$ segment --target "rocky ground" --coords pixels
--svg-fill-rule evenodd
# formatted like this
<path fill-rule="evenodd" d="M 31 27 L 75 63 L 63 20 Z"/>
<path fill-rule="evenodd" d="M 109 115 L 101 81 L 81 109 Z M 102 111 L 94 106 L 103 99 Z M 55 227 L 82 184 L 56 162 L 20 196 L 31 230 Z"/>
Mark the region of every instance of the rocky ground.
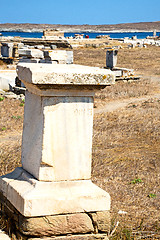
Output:
<path fill-rule="evenodd" d="M 96 94 L 95 98 L 94 113 L 93 152 L 92 175 L 92 180 L 111 195 L 112 203 L 111 209 L 112 223 L 111 230 L 115 229 L 116 224 L 120 222 L 110 239 L 160 239 L 160 191 L 159 187 L 160 183 L 160 114 L 160 47 L 152 46 L 145 48 L 128 49 L 124 44 L 118 54 L 118 66 L 131 68 L 135 69 L 136 74 L 141 75 L 141 79 L 136 81 L 128 82 L 119 81 L 114 85 L 106 88 Z M 23 122 L 24 100 L 20 99 L 13 99 L 1 96 L 0 107 L 0 175 L 5 174 L 13 170 L 16 166 L 20 166 L 21 145 L 21 141 Z M 86 48 L 85 46 L 74 49 L 74 63 L 92 66 L 105 67 L 105 51 L 104 46 Z M 1 227 L 5 229 L 5 224 L 1 220 Z"/>

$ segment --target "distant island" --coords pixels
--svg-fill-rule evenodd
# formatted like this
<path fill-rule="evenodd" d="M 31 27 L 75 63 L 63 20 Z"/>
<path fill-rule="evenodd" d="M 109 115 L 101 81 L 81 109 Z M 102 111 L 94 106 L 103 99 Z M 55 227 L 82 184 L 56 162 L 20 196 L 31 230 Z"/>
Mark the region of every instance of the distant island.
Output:
<path fill-rule="evenodd" d="M 21 24 L 7 23 L 0 24 L 0 30 L 1 32 L 6 31 L 26 32 L 41 32 L 45 29 L 57 29 L 66 32 L 151 32 L 155 30 L 159 32 L 160 30 L 160 21 L 155 21 L 157 22 L 147 22 L 131 23 L 111 24 L 113 25 L 108 24 L 100 25 L 90 25 L 86 24 L 80 25 L 71 25 L 51 24 L 35 24 L 25 23 Z"/>

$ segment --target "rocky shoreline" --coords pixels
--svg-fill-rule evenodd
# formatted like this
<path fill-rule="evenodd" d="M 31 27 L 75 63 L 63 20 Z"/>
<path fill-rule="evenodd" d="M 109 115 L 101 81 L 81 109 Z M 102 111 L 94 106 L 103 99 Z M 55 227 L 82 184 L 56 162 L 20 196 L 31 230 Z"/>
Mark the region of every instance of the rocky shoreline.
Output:
<path fill-rule="evenodd" d="M 158 31 L 160 31 L 160 21 L 156 22 L 151 22 L 135 23 L 107 25 L 86 25 L 88 24 L 80 25 L 70 25 L 50 24 L 16 24 L 10 23 L 0 24 L 0 31 L 3 32 L 9 31 L 10 32 L 43 32 L 44 29 L 49 29 L 49 28 L 53 29 L 57 29 L 61 31 L 68 32 L 100 32 L 98 33 L 107 32 L 152 32 L 156 29 Z"/>
<path fill-rule="evenodd" d="M 129 33 L 148 32 L 154 32 L 151 30 L 146 31 L 144 30 L 130 29 L 126 30 L 124 29 L 105 31 L 107 30 L 101 31 L 103 30 L 99 31 L 93 30 L 88 30 L 74 29 L 70 29 L 66 28 L 68 29 L 59 29 L 57 30 L 61 30 L 67 33 L 74 32 L 72 33 L 76 32 L 81 33 L 81 32 L 86 33 L 92 32 L 105 33 L 113 33 L 111 32 L 115 33 L 115 32 L 119 33 L 123 33 L 127 32 L 125 33 L 131 32 Z M 26 32 L 28 33 L 43 32 L 44 29 L 30 29 L 32 30 L 24 29 L 8 28 L 0 28 L 0 32 Z M 160 31 L 159 29 L 158 32 Z"/>

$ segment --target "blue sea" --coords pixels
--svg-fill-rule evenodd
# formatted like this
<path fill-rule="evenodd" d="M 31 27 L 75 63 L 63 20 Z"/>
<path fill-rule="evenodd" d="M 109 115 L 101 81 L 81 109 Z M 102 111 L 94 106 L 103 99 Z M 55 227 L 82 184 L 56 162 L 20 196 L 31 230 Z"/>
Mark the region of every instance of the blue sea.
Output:
<path fill-rule="evenodd" d="M 127 37 L 131 38 L 133 36 L 137 36 L 138 39 L 142 39 L 147 37 L 148 36 L 153 36 L 153 32 L 119 32 L 109 32 L 105 33 L 101 32 L 102 33 L 96 32 L 80 32 L 82 33 L 76 32 L 72 33 L 68 32 L 69 33 L 64 33 L 64 36 L 67 37 L 73 36 L 73 38 L 75 34 L 84 34 L 84 36 L 87 35 L 90 37 L 88 38 L 96 38 L 96 36 L 101 35 L 108 35 L 112 38 L 116 39 L 117 37 L 118 39 L 121 38 Z M 43 34 L 42 32 L 0 32 L 4 36 L 10 36 L 14 37 L 17 36 L 25 38 L 41 38 Z M 160 36 L 160 32 L 157 32 L 157 36 Z"/>

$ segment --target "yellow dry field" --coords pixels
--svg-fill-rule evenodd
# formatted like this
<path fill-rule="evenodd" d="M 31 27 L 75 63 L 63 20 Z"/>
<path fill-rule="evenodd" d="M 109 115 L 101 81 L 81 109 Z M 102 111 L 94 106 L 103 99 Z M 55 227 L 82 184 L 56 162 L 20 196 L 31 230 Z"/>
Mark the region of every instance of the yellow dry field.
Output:
<path fill-rule="evenodd" d="M 146 239 L 159 239 L 160 235 L 160 47 L 149 46 L 148 48 L 141 48 L 129 49 L 121 44 L 123 48 L 119 50 L 118 57 L 118 66 L 135 69 L 136 74 L 141 75 L 141 79 L 131 82 L 116 82 L 115 85 L 107 87 L 101 91 L 96 93 L 95 99 L 94 112 L 93 152 L 92 173 L 92 180 L 110 194 L 112 202 L 111 207 L 112 230 L 117 222 L 120 222 L 116 230 L 111 239 L 141 239 L 140 236 L 146 237 Z M 15 167 L 20 165 L 21 139 L 23 120 L 23 107 L 19 100 L 4 99 L 0 104 L 0 175 L 5 174 L 13 170 Z M 105 57 L 106 51 L 103 47 L 98 48 L 88 47 L 90 48 L 81 47 L 74 49 L 74 63 L 93 66 L 105 67 Z M 117 213 L 123 210 L 122 214 Z"/>

